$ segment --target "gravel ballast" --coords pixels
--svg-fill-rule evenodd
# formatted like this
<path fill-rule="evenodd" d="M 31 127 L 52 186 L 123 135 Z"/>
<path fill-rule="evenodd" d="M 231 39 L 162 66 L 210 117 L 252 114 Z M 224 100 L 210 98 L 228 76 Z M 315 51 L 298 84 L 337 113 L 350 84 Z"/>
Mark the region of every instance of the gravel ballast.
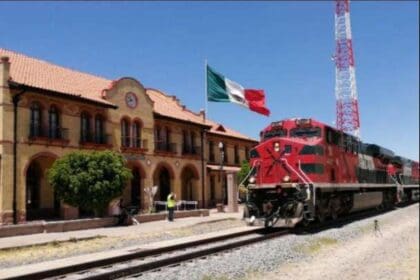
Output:
<path fill-rule="evenodd" d="M 167 280 L 194 279 L 206 280 L 213 279 L 245 279 L 249 280 L 260 279 L 320 279 L 324 280 L 347 279 L 419 279 L 419 203 L 362 220 L 348 224 L 342 227 L 330 229 L 313 234 L 299 235 L 292 234 L 276 239 L 252 245 L 237 250 L 216 255 L 210 257 L 153 272 L 148 272 L 131 278 L 152 280 L 163 279 Z M 374 220 L 378 220 L 379 231 L 374 230 Z"/>

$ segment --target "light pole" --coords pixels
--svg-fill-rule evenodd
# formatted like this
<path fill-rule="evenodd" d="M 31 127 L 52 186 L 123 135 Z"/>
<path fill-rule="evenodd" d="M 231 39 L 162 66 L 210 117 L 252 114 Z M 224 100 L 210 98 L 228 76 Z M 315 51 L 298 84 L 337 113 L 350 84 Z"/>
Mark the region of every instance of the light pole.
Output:
<path fill-rule="evenodd" d="M 218 146 L 219 148 L 221 158 L 220 163 L 220 169 L 222 182 L 223 200 L 223 204 L 225 204 L 226 195 L 224 175 L 223 169 L 224 161 L 224 146 L 223 142 L 219 142 Z"/>

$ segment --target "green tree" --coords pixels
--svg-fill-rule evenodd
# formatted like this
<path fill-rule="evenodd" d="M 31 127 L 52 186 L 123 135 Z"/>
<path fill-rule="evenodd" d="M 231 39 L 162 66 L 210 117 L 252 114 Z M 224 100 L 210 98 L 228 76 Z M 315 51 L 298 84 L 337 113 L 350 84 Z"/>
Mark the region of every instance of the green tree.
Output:
<path fill-rule="evenodd" d="M 241 164 L 241 168 L 237 175 L 238 184 L 240 184 L 245 178 L 249 173 L 251 168 L 248 161 L 244 160 L 243 160 Z M 246 188 L 248 184 L 248 180 L 247 180 L 243 183 L 243 184 Z"/>
<path fill-rule="evenodd" d="M 245 160 L 243 160 L 241 166 L 241 168 L 237 175 L 237 181 L 239 185 L 239 196 L 242 202 L 243 201 L 247 201 L 248 194 L 248 190 L 247 185 L 248 187 L 249 181 L 247 180 L 244 181 L 244 180 L 249 173 L 251 168 L 250 167 L 249 162 Z"/>
<path fill-rule="evenodd" d="M 72 206 L 92 210 L 97 214 L 102 215 L 107 206 L 111 200 L 121 195 L 127 182 L 132 176 L 130 170 L 124 167 L 125 163 L 122 156 L 110 151 L 88 153 L 80 152 L 70 153 L 55 161 L 48 173 L 48 178 L 49 182 L 53 187 L 59 199 Z"/>

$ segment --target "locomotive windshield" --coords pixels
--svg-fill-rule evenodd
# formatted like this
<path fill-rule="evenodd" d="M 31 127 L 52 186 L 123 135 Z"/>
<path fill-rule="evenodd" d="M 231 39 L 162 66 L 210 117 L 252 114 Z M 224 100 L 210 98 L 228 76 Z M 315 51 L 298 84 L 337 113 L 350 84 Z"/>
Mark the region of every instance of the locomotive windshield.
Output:
<path fill-rule="evenodd" d="M 272 130 L 265 132 L 263 136 L 263 140 L 267 140 L 274 137 L 282 137 L 287 136 L 287 130 L 285 129 L 272 129 Z"/>
<path fill-rule="evenodd" d="M 290 132 L 290 137 L 321 137 L 321 129 L 318 127 L 299 127 L 297 128 L 293 128 Z"/>

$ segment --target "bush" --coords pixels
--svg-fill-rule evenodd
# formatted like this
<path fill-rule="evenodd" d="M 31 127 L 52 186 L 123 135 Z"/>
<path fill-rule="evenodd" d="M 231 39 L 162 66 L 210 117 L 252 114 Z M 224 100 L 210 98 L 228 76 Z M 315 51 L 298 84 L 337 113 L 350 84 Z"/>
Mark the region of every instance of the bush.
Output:
<path fill-rule="evenodd" d="M 97 214 L 102 215 L 107 206 L 111 200 L 121 195 L 127 182 L 132 176 L 130 170 L 124 167 L 125 163 L 122 156 L 110 151 L 96 152 L 91 153 L 77 152 L 70 153 L 55 161 L 48 173 L 48 178 L 49 182 L 53 187 L 59 199 L 72 206 L 92 210 Z"/>

